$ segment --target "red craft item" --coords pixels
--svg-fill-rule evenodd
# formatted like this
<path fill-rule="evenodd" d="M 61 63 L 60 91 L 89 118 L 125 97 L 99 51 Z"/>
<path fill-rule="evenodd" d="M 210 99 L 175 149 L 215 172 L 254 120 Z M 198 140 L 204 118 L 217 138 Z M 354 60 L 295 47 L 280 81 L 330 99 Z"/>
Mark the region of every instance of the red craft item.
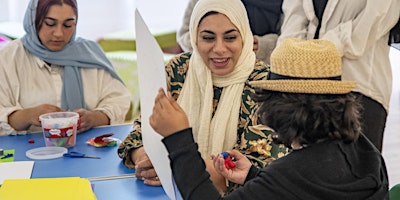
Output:
<path fill-rule="evenodd" d="M 113 133 L 107 133 L 109 134 L 105 134 L 92 138 L 90 138 L 87 142 L 87 143 L 96 147 L 100 147 L 113 146 L 117 145 L 118 139 L 110 137 L 114 135 Z"/>
<path fill-rule="evenodd" d="M 109 134 L 104 134 L 100 136 L 98 136 L 94 138 L 94 142 L 101 145 L 106 145 L 107 143 L 107 141 L 102 139 L 104 139 L 104 138 L 113 136 L 113 133 L 107 133 Z"/>
<path fill-rule="evenodd" d="M 221 153 L 224 159 L 224 163 L 226 168 L 229 169 L 231 169 L 235 167 L 236 166 L 234 162 L 232 160 L 230 154 L 226 152 L 223 152 Z"/>

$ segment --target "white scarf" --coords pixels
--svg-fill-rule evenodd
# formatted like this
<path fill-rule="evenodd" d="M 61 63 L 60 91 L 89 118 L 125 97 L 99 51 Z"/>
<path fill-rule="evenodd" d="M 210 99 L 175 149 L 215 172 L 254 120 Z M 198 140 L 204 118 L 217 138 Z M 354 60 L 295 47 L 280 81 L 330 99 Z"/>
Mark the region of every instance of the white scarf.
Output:
<path fill-rule="evenodd" d="M 205 159 L 211 154 L 215 154 L 232 149 L 237 140 L 237 135 L 240 105 L 241 106 L 244 84 L 248 79 L 254 68 L 255 60 L 255 55 L 252 50 L 253 46 L 253 36 L 249 24 L 245 8 L 240 0 L 200 0 L 195 7 L 192 14 L 190 24 L 190 34 L 193 51 L 188 68 L 187 76 L 178 100 L 178 102 L 187 114 L 190 124 L 193 129 L 194 138 L 199 146 L 199 150 Z M 231 73 L 224 76 L 213 75 L 209 69 L 203 61 L 198 51 L 196 43 L 198 26 L 201 17 L 210 11 L 214 11 L 226 15 L 238 29 L 241 35 L 243 42 L 243 47 L 242 52 L 236 65 Z M 224 88 L 223 89 L 214 117 L 212 119 L 213 105 L 213 85 Z"/>

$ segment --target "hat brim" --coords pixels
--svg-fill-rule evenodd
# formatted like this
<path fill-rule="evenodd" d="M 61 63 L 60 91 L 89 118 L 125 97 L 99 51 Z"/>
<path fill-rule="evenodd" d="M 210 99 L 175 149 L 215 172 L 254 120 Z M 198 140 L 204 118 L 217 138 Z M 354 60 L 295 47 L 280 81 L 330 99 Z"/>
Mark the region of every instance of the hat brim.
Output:
<path fill-rule="evenodd" d="M 299 93 L 320 94 L 345 94 L 350 92 L 356 87 L 356 82 L 350 81 L 345 81 L 323 80 L 261 80 L 259 81 L 251 81 L 250 83 L 253 87 L 273 91 L 292 93 Z"/>

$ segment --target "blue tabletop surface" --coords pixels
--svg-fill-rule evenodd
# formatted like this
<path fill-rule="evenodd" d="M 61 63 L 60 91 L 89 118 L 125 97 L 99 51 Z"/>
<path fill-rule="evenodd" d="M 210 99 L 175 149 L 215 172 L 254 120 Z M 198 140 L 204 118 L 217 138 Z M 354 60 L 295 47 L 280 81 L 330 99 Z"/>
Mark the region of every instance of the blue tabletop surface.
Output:
<path fill-rule="evenodd" d="M 132 124 L 126 124 L 122 125 L 97 127 L 77 135 L 76 145 L 68 149 L 68 151 L 75 151 L 100 157 L 100 159 L 80 158 L 74 158 L 64 157 L 46 160 L 34 160 L 35 162 L 32 173 L 31 178 L 71 177 L 75 177 L 90 178 L 106 176 L 114 176 L 124 174 L 130 174 L 134 173 L 134 169 L 130 169 L 123 164 L 117 154 L 117 146 L 111 147 L 105 147 L 99 148 L 88 145 L 86 141 L 91 138 L 108 133 L 114 133 L 112 137 L 120 139 L 122 141 L 132 129 Z M 125 178 L 123 179 L 97 181 L 93 181 L 94 191 L 98 200 L 122 199 L 169 199 L 161 187 L 157 187 L 144 185 L 143 182 L 134 178 Z M 0 136 L 0 148 L 6 150 L 11 149 L 15 149 L 14 161 L 23 161 L 30 160 L 24 153 L 28 150 L 40 147 L 44 147 L 45 145 L 42 133 L 33 133 L 33 134 L 10 136 Z M 32 138 L 35 143 L 28 143 Z"/>

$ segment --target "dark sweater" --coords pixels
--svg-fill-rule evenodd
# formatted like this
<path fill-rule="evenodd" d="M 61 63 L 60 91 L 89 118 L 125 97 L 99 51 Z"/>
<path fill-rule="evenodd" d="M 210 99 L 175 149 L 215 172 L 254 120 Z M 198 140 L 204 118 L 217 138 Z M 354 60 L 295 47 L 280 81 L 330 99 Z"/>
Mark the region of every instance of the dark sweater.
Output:
<path fill-rule="evenodd" d="M 241 0 L 246 9 L 250 25 L 253 35 L 263 36 L 263 35 L 271 33 L 279 34 L 280 30 L 280 22 L 282 14 L 282 10 L 281 8 L 283 0 Z"/>
<path fill-rule="evenodd" d="M 210 200 L 215 199 L 286 199 L 290 200 L 303 199 L 310 200 L 314 199 L 351 200 L 377 200 L 388 199 L 388 179 L 385 164 L 381 155 L 362 134 L 357 142 L 348 144 L 338 141 L 329 141 L 309 146 L 300 150 L 296 150 L 286 156 L 274 161 L 265 168 L 259 170 L 252 166 L 244 185 L 227 196 L 221 197 L 209 178 L 209 174 L 205 170 L 205 164 L 197 150 L 198 145 L 194 142 L 191 129 L 186 129 L 163 139 L 165 145 L 169 153 L 173 175 L 177 185 L 184 199 Z"/>

